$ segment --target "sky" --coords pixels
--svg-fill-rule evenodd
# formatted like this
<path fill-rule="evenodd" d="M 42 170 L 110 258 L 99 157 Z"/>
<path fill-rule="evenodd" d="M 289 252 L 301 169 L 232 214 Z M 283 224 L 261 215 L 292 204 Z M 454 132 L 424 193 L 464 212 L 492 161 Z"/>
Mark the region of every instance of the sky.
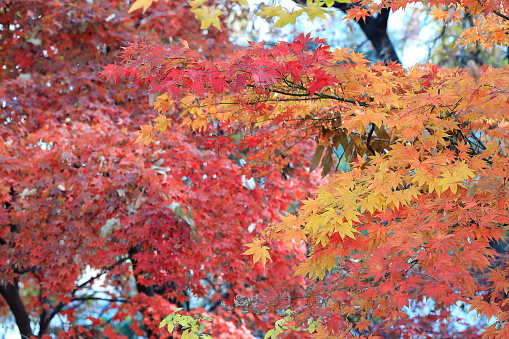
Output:
<path fill-rule="evenodd" d="M 259 36 L 257 41 L 268 41 L 281 40 L 287 40 L 299 33 L 310 33 L 321 38 L 326 38 L 333 47 L 351 47 L 352 42 L 361 43 L 367 39 L 355 22 L 348 22 L 341 19 L 345 16 L 341 11 L 332 10 L 336 13 L 328 20 L 317 18 L 312 22 L 304 15 L 298 18 L 296 24 L 279 29 L 273 29 L 265 19 L 259 17 L 255 18 L 254 28 L 258 30 Z M 428 25 L 420 27 L 419 23 L 423 21 L 418 5 L 409 5 L 405 11 L 399 10 L 390 14 L 388 26 L 389 35 L 405 68 L 426 62 L 428 49 L 424 42 L 436 34 L 432 26 Z M 290 9 L 298 9 L 297 5 L 291 0 L 278 0 L 277 5 Z M 248 0 L 251 9 L 255 10 L 265 1 L 255 0 Z M 405 39 L 405 44 L 398 43 L 401 39 Z M 411 34 L 406 39 L 402 34 Z M 270 4 L 266 0 L 264 4 Z M 238 38 L 242 39 L 240 33 Z"/>

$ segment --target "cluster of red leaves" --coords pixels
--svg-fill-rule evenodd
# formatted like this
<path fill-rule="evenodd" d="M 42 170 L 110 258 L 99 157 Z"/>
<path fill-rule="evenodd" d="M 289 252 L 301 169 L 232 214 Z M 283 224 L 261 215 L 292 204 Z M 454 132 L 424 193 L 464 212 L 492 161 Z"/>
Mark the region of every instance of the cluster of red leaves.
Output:
<path fill-rule="evenodd" d="M 126 15 L 127 5 L 119 1 L 0 1 L 0 65 L 0 164 L 0 261 L 1 287 L 15 286 L 23 296 L 21 307 L 40 322 L 41 336 L 49 330 L 49 321 L 60 312 L 71 323 L 86 316 L 79 311 L 95 297 L 92 286 L 100 280 L 112 302 L 109 308 L 117 311 L 114 320 L 119 322 L 141 313 L 144 319 L 131 322 L 132 330 L 141 335 L 141 325 L 148 334 L 165 333 L 158 323 L 175 307 L 167 301 L 181 304 L 188 299 L 187 290 L 217 306 L 223 300 L 230 303 L 235 294 L 259 293 L 265 289 L 286 287 L 297 294 L 302 285 L 302 278 L 292 278 L 291 269 L 303 253 L 287 245 L 273 246 L 274 272 L 264 271 L 261 266 L 251 267 L 242 247 L 267 223 L 276 221 L 280 212 L 307 193 L 307 186 L 299 186 L 277 171 L 266 174 L 264 186 L 259 181 L 254 188 L 243 186 L 243 180 L 250 175 L 237 161 L 244 155 L 233 149 L 224 149 L 219 153 L 204 147 L 201 136 L 187 134 L 187 129 L 175 128 L 168 138 L 150 147 L 134 145 L 132 132 L 145 117 L 148 99 L 142 89 L 134 93 L 125 81 L 107 85 L 95 69 L 114 61 L 126 41 L 141 40 L 158 44 L 180 37 L 209 56 L 228 52 L 227 35 L 216 30 L 203 34 L 193 16 L 175 2 L 159 2 L 143 15 Z M 232 326 L 242 328 L 239 318 L 251 329 L 261 325 L 259 318 L 215 309 L 220 314 L 211 330 L 213 334 L 228 333 L 228 338 L 249 336 L 250 329 L 231 330 Z M 60 337 L 96 336 L 99 330 L 108 338 L 123 337 L 106 324 L 107 318 L 93 319 L 86 327 L 63 327 Z M 294 152 L 294 176 L 304 178 L 305 168 L 299 164 L 299 151 L 307 152 L 305 145 Z M 77 282 L 88 267 L 98 270 L 97 278 L 85 284 Z M 15 294 L 0 298 L 0 315 L 5 315 Z M 154 53 L 150 62 L 161 63 L 160 56 Z"/>

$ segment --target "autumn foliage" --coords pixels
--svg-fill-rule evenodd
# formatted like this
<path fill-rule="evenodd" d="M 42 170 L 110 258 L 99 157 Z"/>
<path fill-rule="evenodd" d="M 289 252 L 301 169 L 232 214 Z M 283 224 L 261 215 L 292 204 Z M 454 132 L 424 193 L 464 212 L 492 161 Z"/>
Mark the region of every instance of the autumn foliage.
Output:
<path fill-rule="evenodd" d="M 315 138 L 317 145 L 310 168 L 322 167 L 323 175 L 330 173 L 337 163 L 334 153 L 339 149 L 352 166 L 349 171 L 331 175 L 328 182 L 317 189 L 313 198 L 304 200 L 297 214 L 286 215 L 277 225 L 268 225 L 246 252 L 264 263 L 271 253 L 267 249 L 277 241 L 308 245 L 308 256 L 296 268 L 295 274 L 309 278 L 306 308 L 290 308 L 293 323 L 306 327 L 310 319 L 320 320 L 316 335 L 352 336 L 397 335 L 412 338 L 426 333 L 433 335 L 432 321 L 445 333 L 450 314 L 447 308 L 460 302 L 494 320 L 483 335 L 491 337 L 504 337 L 508 334 L 506 293 L 508 289 L 504 242 L 507 222 L 507 143 L 509 74 L 507 70 L 472 64 L 468 69 L 442 69 L 436 66 L 417 66 L 407 70 L 396 64 L 372 65 L 360 55 L 343 49 L 331 50 L 323 40 L 301 35 L 291 43 L 282 43 L 272 48 L 257 43 L 222 60 L 206 59 L 185 44 L 167 47 L 163 53 L 160 46 L 131 45 L 124 53 L 123 66 L 109 69 L 104 73 L 130 77 L 135 84 L 148 86 L 158 97 L 154 105 L 159 113 L 153 124 L 142 126 L 137 141 L 152 142 L 173 123 L 188 126 L 190 130 L 210 136 L 218 125 L 225 129 L 240 128 L 246 131 L 243 141 L 253 148 L 247 159 L 252 167 L 285 165 L 284 151 L 301 141 Z M 455 15 L 477 15 L 479 26 L 464 33 L 461 43 L 508 44 L 507 34 L 492 34 L 509 28 L 504 2 L 465 2 Z M 436 304 L 436 314 L 415 323 L 403 310 L 411 301 L 432 298 Z M 405 5 L 401 2 L 386 1 L 376 4 L 364 0 L 363 8 L 351 10 L 370 14 L 385 6 L 395 9 Z M 150 63 L 150 55 L 164 53 L 163 62 Z M 474 331 L 458 335 L 476 335 Z M 309 51 L 311 45 L 320 46 Z"/>
<path fill-rule="evenodd" d="M 396 63 L 373 64 L 352 50 L 330 48 L 324 40 L 305 35 L 272 47 L 254 42 L 244 50 L 227 45 L 227 31 L 215 3 L 192 0 L 187 8 L 174 2 L 138 0 L 130 10 L 121 2 L 0 2 L 3 28 L 0 58 L 4 66 L 0 95 L 3 99 L 0 130 L 1 163 L 0 256 L 2 310 L 12 310 L 22 335 L 33 335 L 29 319 L 38 319 L 40 337 L 54 330 L 59 337 L 98 336 L 96 331 L 109 338 L 128 336 L 118 325 L 127 321 L 132 333 L 154 337 L 171 335 L 158 323 L 189 300 L 190 293 L 206 300 L 208 309 L 192 310 L 215 319 L 205 331 L 218 338 L 289 335 L 298 337 L 497 338 L 509 337 L 508 275 L 506 238 L 508 215 L 509 70 L 471 63 L 468 69 L 444 69 L 432 64 L 405 69 Z M 509 45 L 509 9 L 504 1 L 466 1 L 426 1 L 437 6 L 434 16 L 443 21 L 466 15 L 476 16 L 476 29 L 465 31 L 459 44 L 477 43 L 488 49 L 495 44 Z M 483 330 L 471 326 L 459 332 L 449 326 L 456 320 L 449 307 L 457 304 L 492 319 Z M 396 9 L 407 6 L 408 1 L 364 1 L 351 8 L 346 17 L 360 19 L 386 8 Z M 263 10 L 287 24 L 298 14 L 321 16 L 335 1 L 311 2 L 297 14 L 279 8 Z M 101 315 L 80 319 L 80 309 L 99 299 L 107 302 L 114 315 L 110 321 Z M 410 317 L 407 307 L 432 299 L 436 308 L 427 315 Z M 56 329 L 49 324 L 58 313 L 65 316 L 68 324 Z M 110 288 L 97 294 L 97 282 Z M 171 11 L 171 22 L 158 21 Z M 97 271 L 83 279 L 87 267 Z M 340 163 L 346 161 L 349 170 L 339 170 Z M 311 185 L 318 185 L 313 195 L 308 195 Z"/>
<path fill-rule="evenodd" d="M 222 301 L 232 305 L 235 296 L 275 289 L 299 293 L 303 286 L 302 278 L 292 278 L 292 267 L 304 256 L 289 245 L 272 246 L 272 258 L 278 274 L 263 270 L 261 265 L 251 268 L 243 246 L 269 222 L 277 222 L 280 213 L 309 191 L 305 185 L 297 185 L 276 170 L 268 173 L 264 184 L 240 166 L 241 151 L 227 149 L 214 152 L 199 135 L 189 135 L 186 129 L 175 128 L 169 138 L 150 146 L 135 143 L 134 132 L 151 112 L 147 93 L 133 91 L 127 82 L 108 83 L 100 74 L 102 67 L 114 62 L 127 41 L 161 44 L 177 36 L 187 39 L 190 47 L 199 49 L 209 56 L 228 52 L 227 35 L 216 30 L 204 35 L 193 15 L 174 3 L 158 3 L 151 14 L 174 11 L 180 13 L 169 21 L 128 14 L 128 5 L 113 1 L 1 1 L 0 6 L 1 40 L 0 131 L 0 190 L 1 194 L 0 217 L 0 311 L 3 316 L 15 317 L 21 335 L 44 337 L 52 333 L 64 338 L 91 337 L 124 338 L 129 335 L 170 336 L 165 329 L 159 329 L 159 322 L 178 305 L 186 305 L 191 295 L 209 300 L 208 311 L 223 314 L 216 317 L 210 331 L 216 337 L 252 337 L 250 328 L 271 328 L 269 324 L 250 314 L 239 320 L 240 311 L 226 312 L 218 307 Z M 293 176 L 308 177 L 303 165 L 294 163 Z"/>

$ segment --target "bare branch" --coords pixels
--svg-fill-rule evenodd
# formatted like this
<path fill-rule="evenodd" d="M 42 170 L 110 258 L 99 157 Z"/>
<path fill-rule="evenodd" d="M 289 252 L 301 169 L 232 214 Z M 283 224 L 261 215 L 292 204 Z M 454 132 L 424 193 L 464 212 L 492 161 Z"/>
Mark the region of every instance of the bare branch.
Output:
<path fill-rule="evenodd" d="M 498 16 L 504 19 L 509 21 L 509 16 L 507 16 L 496 10 L 493 13 Z"/>

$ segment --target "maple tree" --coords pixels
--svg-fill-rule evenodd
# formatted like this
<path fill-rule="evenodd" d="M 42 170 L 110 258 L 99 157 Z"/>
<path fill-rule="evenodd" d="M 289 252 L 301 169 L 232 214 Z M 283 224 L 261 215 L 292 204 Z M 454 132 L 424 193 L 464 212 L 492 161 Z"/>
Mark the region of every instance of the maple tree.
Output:
<path fill-rule="evenodd" d="M 371 65 L 363 56 L 346 50 L 331 51 L 323 40 L 302 36 L 269 49 L 260 43 L 234 53 L 219 12 L 227 13 L 229 4 L 142 1 L 145 13 L 118 1 L 1 1 L 1 154 L 0 312 L 12 312 L 22 336 L 49 337 L 50 332 L 62 337 L 127 337 L 119 325 L 124 320 L 136 336 L 171 337 L 165 326 L 180 320 L 183 332 L 200 324 L 212 337 L 248 338 L 265 329 L 269 337 L 295 332 L 298 337 L 396 336 L 401 337 L 474 337 L 481 335 L 476 327 L 452 334 L 446 328 L 452 317 L 448 307 L 459 301 L 494 319 L 483 335 L 503 338 L 507 336 L 507 250 L 503 244 L 507 220 L 507 70 L 472 64 L 468 69 L 443 69 L 433 65 L 404 69 L 397 64 Z M 507 45 L 508 11 L 504 1 L 464 1 L 457 8 L 459 15 L 478 15 L 477 29 L 465 31 L 461 42 L 489 47 L 494 43 Z M 365 1 L 349 10 L 349 17 L 361 19 L 384 8 L 405 7 L 407 1 Z M 297 213 L 280 218 L 280 212 L 292 211 L 296 200 L 305 198 L 310 186 L 306 170 L 319 168 L 329 181 L 319 186 L 314 197 L 302 201 Z M 402 308 L 427 297 L 436 301 L 435 312 L 412 320 Z M 194 319 L 180 313 L 191 293 L 208 299 L 208 308 L 196 310 L 201 316 Z M 111 317 L 82 311 L 96 301 L 107 302 Z M 350 171 L 334 172 L 340 161 L 349 161 Z M 281 25 L 297 15 L 280 10 Z M 141 124 L 136 144 L 131 132 Z M 310 42 L 320 45 L 315 51 L 307 48 Z M 88 267 L 96 270 L 91 275 L 83 276 Z M 158 115 L 147 107 L 151 100 Z M 63 323 L 51 323 L 61 314 Z M 250 268 L 250 254 L 257 263 Z M 276 321 L 274 310 L 283 317 Z"/>
<path fill-rule="evenodd" d="M 236 295 L 247 295 L 273 289 L 299 293 L 304 290 L 303 278 L 293 277 L 291 269 L 304 256 L 296 247 L 283 244 L 271 246 L 272 263 L 279 273 L 266 272 L 260 264 L 252 268 L 242 246 L 262 230 L 265 223 L 278 221 L 279 214 L 308 193 L 306 160 L 300 160 L 299 152 L 310 152 L 311 144 L 303 144 L 288 156 L 286 170 L 267 173 L 264 181 L 257 179 L 241 161 L 249 145 L 240 150 L 227 146 L 236 142 L 229 135 L 219 136 L 214 141 L 225 149 L 215 149 L 198 135 L 189 135 L 187 129 L 174 127 L 170 137 L 150 146 L 135 143 L 134 130 L 145 121 L 151 96 L 141 90 L 135 91 L 127 81 L 107 82 L 100 74 L 103 67 L 118 60 L 118 54 L 128 41 L 143 41 L 146 47 L 186 38 L 189 46 L 210 57 L 226 56 L 231 50 L 227 29 L 204 32 L 194 14 L 177 2 L 157 2 L 145 13 L 128 14 L 129 5 L 119 1 L 4 1 L 0 2 L 0 181 L 0 316 L 14 318 L 22 338 L 35 337 L 87 338 L 170 337 L 167 329 L 159 329 L 160 322 L 179 305 L 188 310 L 190 296 L 206 299 L 202 314 L 215 313 L 214 319 L 205 330 L 216 338 L 253 337 L 253 329 L 268 329 L 271 325 L 252 314 L 221 310 L 220 302 L 233 303 Z M 165 54 L 151 49 L 150 63 L 162 63 Z"/>
<path fill-rule="evenodd" d="M 321 167 L 323 176 L 331 173 L 328 182 L 318 187 L 313 197 L 302 201 L 297 213 L 285 215 L 280 223 L 268 225 L 262 233 L 249 244 L 246 252 L 273 272 L 270 249 L 278 244 L 306 244 L 308 254 L 295 268 L 295 274 L 308 279 L 305 295 L 254 294 L 242 302 L 243 309 L 258 310 L 260 299 L 277 309 L 286 309 L 286 315 L 266 337 L 274 337 L 286 331 L 306 330 L 316 337 L 475 337 L 506 338 L 509 334 L 507 247 L 504 242 L 509 221 L 508 208 L 507 161 L 509 80 L 509 70 L 471 63 L 467 69 L 445 69 L 435 65 L 415 66 L 407 70 L 396 64 L 371 64 L 363 56 L 344 49 L 331 50 L 323 39 L 302 35 L 290 43 L 283 42 L 270 48 L 260 43 L 221 59 L 210 59 L 183 43 L 164 47 L 133 43 L 123 53 L 123 65 L 109 67 L 103 74 L 113 77 L 127 76 L 138 86 L 145 86 L 158 96 L 153 106 L 160 113 L 153 123 L 141 127 L 138 140 L 147 144 L 168 138 L 164 134 L 171 126 L 186 127 L 220 149 L 218 128 L 229 136 L 242 130 L 240 145 L 249 144 L 248 165 L 262 177 L 270 167 L 280 168 L 286 164 L 288 150 L 305 140 L 316 139 L 316 149 L 309 168 Z M 509 10 L 506 1 L 451 1 L 429 0 L 425 4 L 437 6 L 434 16 L 441 19 L 475 15 L 475 26 L 464 31 L 458 43 L 489 49 L 495 44 L 509 46 Z M 455 320 L 449 308 L 460 303 L 492 320 L 484 329 L 470 328 L 460 333 L 451 332 L 447 325 Z M 363 19 L 382 10 L 403 8 L 410 2 L 391 0 L 376 1 L 362 0 L 348 11 L 347 18 Z M 403 307 L 427 299 L 435 300 L 435 311 L 428 315 L 411 319 Z M 295 16 L 309 12 L 304 9 L 297 13 L 274 7 L 264 11 L 280 17 L 279 24 L 292 23 Z M 347 159 L 351 169 L 332 173 L 339 159 Z M 153 53 L 164 55 L 159 63 L 149 60 Z M 320 46 L 311 51 L 307 47 L 310 43 Z M 291 303 L 305 299 L 306 305 Z"/>

